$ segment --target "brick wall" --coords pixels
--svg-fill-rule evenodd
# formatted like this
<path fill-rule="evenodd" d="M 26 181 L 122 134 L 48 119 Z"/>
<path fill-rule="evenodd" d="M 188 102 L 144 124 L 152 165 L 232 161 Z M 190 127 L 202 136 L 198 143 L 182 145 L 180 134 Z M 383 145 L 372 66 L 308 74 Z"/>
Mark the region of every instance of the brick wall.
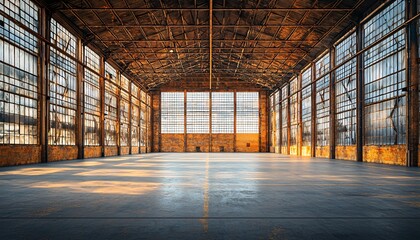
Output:
<path fill-rule="evenodd" d="M 19 165 L 26 164 L 37 163 L 41 162 L 41 147 L 38 145 L 0 145 L 0 166 L 6 166 Z"/>

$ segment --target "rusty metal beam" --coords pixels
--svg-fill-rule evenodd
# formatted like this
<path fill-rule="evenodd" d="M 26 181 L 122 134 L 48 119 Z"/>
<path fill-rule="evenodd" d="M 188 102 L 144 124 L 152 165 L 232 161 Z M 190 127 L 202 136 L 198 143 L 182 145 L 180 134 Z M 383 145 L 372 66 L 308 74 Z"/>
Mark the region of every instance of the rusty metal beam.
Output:
<path fill-rule="evenodd" d="M 364 55 L 360 54 L 356 56 L 356 161 L 361 162 L 363 161 L 363 157 L 364 123 L 364 81 L 364 75 L 363 56 Z M 363 30 L 361 25 L 356 26 L 356 52 L 360 52 L 363 48 Z"/>
<path fill-rule="evenodd" d="M 145 7 L 141 8 L 122 8 L 100 7 L 102 8 L 94 7 L 85 7 L 87 8 L 79 7 L 65 7 L 56 9 L 59 11 L 115 11 L 119 12 L 134 11 L 142 11 L 146 12 L 155 11 L 187 11 L 202 12 L 206 12 L 210 11 L 209 8 L 172 8 L 174 7 L 168 8 L 149 8 Z M 227 11 L 231 12 L 242 11 L 262 11 L 285 12 L 294 12 L 292 11 L 299 12 L 307 11 L 318 12 L 344 12 L 353 11 L 355 8 L 292 8 L 248 8 L 213 8 L 213 12 L 220 12 Z"/>
<path fill-rule="evenodd" d="M 208 8 L 182 7 L 176 8 L 172 7 L 164 8 L 157 8 L 139 7 L 133 8 L 99 7 L 80 7 L 74 6 L 76 7 L 65 7 L 56 9 L 59 11 L 65 11 L 69 10 L 76 11 L 116 11 L 120 12 L 133 11 L 143 11 L 147 12 L 152 11 L 188 11 L 207 12 L 211 10 Z M 292 11 L 301 12 L 305 11 L 322 12 L 344 12 L 353 11 L 353 8 L 303 8 L 295 7 L 273 8 L 259 8 L 257 7 L 253 8 L 247 7 L 242 8 L 213 8 L 213 12 L 219 12 L 228 11 L 232 12 L 241 11 L 263 11 L 286 12 L 294 12 Z"/>
<path fill-rule="evenodd" d="M 335 159 L 336 136 L 336 93 L 335 86 L 336 76 L 336 72 L 331 70 L 330 75 L 329 81 L 330 101 L 330 109 L 329 130 L 330 134 L 329 139 L 330 144 L 329 145 L 329 158 L 331 159 Z M 330 56 L 330 67 L 328 68 L 333 69 L 335 66 L 335 49 L 331 48 L 329 52 Z"/>
<path fill-rule="evenodd" d="M 407 128 L 407 156 L 406 165 L 410 167 L 417 167 L 418 166 L 419 128 L 419 65 L 417 60 L 419 56 L 418 45 L 418 25 L 414 22 L 407 26 L 406 31 L 407 40 L 406 43 L 406 60 L 407 68 L 406 72 L 407 82 Z M 407 10 L 406 13 L 406 19 L 409 19 L 415 16 L 417 12 L 417 1 L 406 1 Z"/>
<path fill-rule="evenodd" d="M 210 39 L 175 39 L 171 40 L 167 39 L 164 40 L 160 39 L 148 39 L 150 40 L 144 39 L 140 40 L 118 39 L 113 39 L 115 40 L 107 39 L 101 39 L 100 41 L 105 43 L 109 42 L 113 42 L 124 43 L 124 42 L 131 43 L 143 43 L 141 42 L 150 43 L 167 43 L 188 42 L 197 42 L 210 41 Z M 251 42 L 272 43 L 291 43 L 312 42 L 317 42 L 321 40 L 315 39 L 291 40 L 278 40 L 256 39 L 213 39 L 214 42 L 221 42 L 225 43 L 234 42 Z"/>
<path fill-rule="evenodd" d="M 291 24 L 273 24 L 261 25 L 257 24 L 249 25 L 242 24 L 234 25 L 236 24 L 216 25 L 212 24 L 214 28 L 223 28 L 227 27 L 244 28 L 250 28 L 254 27 L 256 28 L 263 27 L 267 28 L 272 27 L 279 28 L 277 27 L 288 28 L 327 28 L 334 27 L 334 25 L 323 25 Z M 86 25 L 86 27 L 95 28 L 131 28 L 148 27 L 181 28 L 207 28 L 210 26 L 206 24 L 199 25 L 183 24 L 167 24 L 169 25 L 161 24 L 139 24 L 137 25 Z"/>
<path fill-rule="evenodd" d="M 39 75 L 38 86 L 39 102 L 38 109 L 39 119 L 38 126 L 39 132 L 39 136 L 38 140 L 41 147 L 41 162 L 44 163 L 48 162 L 48 141 L 49 119 L 49 98 L 47 98 L 49 90 L 48 76 L 47 65 L 46 65 L 49 53 L 49 47 L 45 41 L 40 41 L 39 46 L 39 54 L 38 69 Z M 49 18 L 45 8 L 41 8 L 40 14 L 41 18 L 40 23 L 40 34 L 44 39 L 49 39 L 50 31 L 50 24 L 48 24 Z"/>
<path fill-rule="evenodd" d="M 212 81 L 213 55 L 213 51 L 212 47 L 213 43 L 213 0 L 209 0 L 209 88 L 211 92 L 212 86 Z M 211 134 L 210 136 L 210 147 L 211 145 Z"/>

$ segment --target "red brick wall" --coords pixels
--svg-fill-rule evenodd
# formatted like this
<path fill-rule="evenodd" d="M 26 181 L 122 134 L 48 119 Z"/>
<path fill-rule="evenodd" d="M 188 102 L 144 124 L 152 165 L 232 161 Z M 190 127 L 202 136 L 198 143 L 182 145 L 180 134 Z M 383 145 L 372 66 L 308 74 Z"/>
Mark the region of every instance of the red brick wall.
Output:
<path fill-rule="evenodd" d="M 0 145 L 0 166 L 6 166 L 19 165 L 26 164 L 37 163 L 41 162 L 41 147 L 38 145 Z"/>
<path fill-rule="evenodd" d="M 50 162 L 66 160 L 70 160 L 77 159 L 78 155 L 78 150 L 77 146 L 48 146 L 48 161 Z"/>
<path fill-rule="evenodd" d="M 98 146 L 91 146 L 89 147 L 85 146 L 84 149 L 84 158 L 94 158 L 101 157 L 102 153 L 102 147 Z"/>

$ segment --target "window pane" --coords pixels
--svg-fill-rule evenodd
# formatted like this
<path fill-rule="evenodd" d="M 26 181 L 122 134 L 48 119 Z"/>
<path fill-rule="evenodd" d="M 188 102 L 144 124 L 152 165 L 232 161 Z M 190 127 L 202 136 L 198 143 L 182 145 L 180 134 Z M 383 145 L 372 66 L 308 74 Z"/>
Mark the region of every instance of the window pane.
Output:
<path fill-rule="evenodd" d="M 0 144 L 37 144 L 38 142 L 38 81 L 38 59 L 37 55 L 38 51 L 38 42 L 37 38 L 6 18 L 0 15 L 0 20 L 2 24 L 0 27 L 0 129 Z M 0 9 L 13 18 L 27 26 L 38 33 L 38 14 L 39 8 L 32 2 L 28 0 L 13 1 L 0 1 Z"/>
<path fill-rule="evenodd" d="M 117 104 L 117 97 L 119 92 L 117 82 L 117 73 L 115 69 L 110 65 L 106 63 L 105 66 L 105 113 L 104 111 L 105 117 L 105 146 L 117 146 L 117 121 L 118 117 Z"/>
<path fill-rule="evenodd" d="M 184 133 L 184 92 L 161 92 L 161 133 Z M 144 122 L 144 127 L 146 124 L 146 109 L 145 104 L 143 104 L 144 108 L 143 107 L 141 115 Z M 143 98 L 146 99 L 146 97 Z"/>
<path fill-rule="evenodd" d="M 84 47 L 84 52 L 85 64 L 97 72 L 93 72 L 85 67 L 84 74 L 84 116 L 84 144 L 88 146 L 98 146 L 100 143 L 100 120 L 99 122 L 100 114 L 100 104 L 99 75 L 98 76 L 99 70 L 100 58 L 97 54 L 87 47 Z"/>
<path fill-rule="evenodd" d="M 370 145 L 375 145 L 404 144 L 406 136 L 406 97 L 401 88 L 406 87 L 405 70 L 405 37 L 404 28 L 366 51 L 363 55 L 364 59 L 364 64 L 365 84 L 364 88 L 365 100 L 365 144 Z M 366 46 L 378 39 L 382 36 L 403 23 L 405 14 L 405 1 L 401 0 L 397 0 L 371 19 L 363 26 L 364 34 L 364 42 Z"/>
<path fill-rule="evenodd" d="M 212 92 L 212 133 L 234 133 L 234 93 L 226 92 Z"/>
<path fill-rule="evenodd" d="M 354 33 L 340 42 L 336 47 L 336 63 L 339 64 L 348 59 L 352 59 L 335 70 L 336 82 L 335 86 L 336 92 L 336 145 L 352 145 L 356 144 L 356 60 L 355 56 L 356 52 L 356 34 Z"/>
<path fill-rule="evenodd" d="M 320 59 L 315 63 L 316 87 L 316 114 L 317 146 L 325 146 L 329 145 L 329 132 L 330 102 L 330 92 L 329 87 L 330 77 L 328 73 L 329 69 L 329 61 L 330 63 L 329 52 Z"/>
<path fill-rule="evenodd" d="M 76 55 L 76 43 L 78 39 L 68 31 L 61 25 L 53 19 L 51 21 L 51 40 L 61 50 L 68 54 L 67 56 L 53 47 L 50 48 L 49 81 L 50 113 L 49 145 L 75 145 L 75 132 L 76 116 L 77 102 L 76 89 L 77 85 L 76 76 L 76 62 L 68 56 L 75 57 Z"/>
<path fill-rule="evenodd" d="M 236 117 L 237 126 L 236 133 L 259 133 L 259 92 L 237 92 L 236 101 L 237 101 L 236 106 L 237 104 Z"/>
<path fill-rule="evenodd" d="M 209 133 L 209 92 L 188 92 L 187 95 L 187 133 Z"/>

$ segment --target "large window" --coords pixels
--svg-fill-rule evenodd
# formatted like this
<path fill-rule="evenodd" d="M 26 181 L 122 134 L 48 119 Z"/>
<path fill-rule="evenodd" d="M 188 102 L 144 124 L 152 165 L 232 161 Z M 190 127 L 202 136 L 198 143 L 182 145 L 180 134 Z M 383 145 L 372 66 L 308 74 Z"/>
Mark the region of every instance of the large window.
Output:
<path fill-rule="evenodd" d="M 288 113 L 289 115 L 288 106 L 288 85 L 286 85 L 282 88 L 281 92 L 282 92 L 281 112 L 281 146 L 283 147 L 287 147 L 288 145 Z"/>
<path fill-rule="evenodd" d="M 184 119 L 186 119 L 186 133 L 191 134 L 206 134 L 210 133 L 210 92 L 187 92 L 187 96 L 185 100 L 186 104 L 186 116 L 184 110 L 184 92 L 161 92 L 161 133 L 184 133 Z M 259 96 L 258 92 L 238 92 L 236 99 L 236 133 L 259 133 Z M 233 93 L 225 92 L 212 92 L 212 133 L 234 133 L 234 104 L 235 99 Z"/>
<path fill-rule="evenodd" d="M 131 86 L 131 146 L 139 146 L 140 140 L 140 104 L 139 93 L 139 89 L 136 85 L 132 83 Z"/>
<path fill-rule="evenodd" d="M 118 105 L 117 98 L 119 91 L 117 84 L 117 73 L 115 69 L 107 63 L 105 65 L 105 113 L 104 111 L 105 117 L 105 146 L 117 146 L 117 135 Z"/>
<path fill-rule="evenodd" d="M 127 146 L 129 145 L 130 125 L 130 115 L 129 117 L 130 103 L 129 86 L 130 82 L 125 76 L 121 75 L 121 79 L 120 84 L 121 82 L 120 101 L 120 146 Z"/>
<path fill-rule="evenodd" d="M 405 39 L 404 28 L 366 51 L 363 56 L 364 60 L 364 64 L 365 84 L 364 88 L 365 100 L 365 145 L 373 145 L 404 144 L 406 136 L 406 98 L 401 89 L 406 86 L 405 71 L 405 56 L 404 52 L 405 44 Z M 363 25 L 365 47 L 368 47 L 374 42 L 400 25 L 404 22 L 405 10 L 405 1 L 401 0 L 397 0 L 390 5 Z"/>
<path fill-rule="evenodd" d="M 187 113 L 186 117 L 187 121 L 187 133 L 209 133 L 209 92 L 187 92 Z"/>
<path fill-rule="evenodd" d="M 339 43 L 336 47 L 336 64 L 338 65 L 347 60 L 350 60 L 335 70 L 336 82 L 335 86 L 336 92 L 336 124 L 335 128 L 336 132 L 336 145 L 352 145 L 356 144 L 356 60 L 355 56 L 356 52 L 356 34 L 353 33 Z"/>
<path fill-rule="evenodd" d="M 270 145 L 273 147 L 279 146 L 279 119 L 279 111 L 278 113 L 279 107 L 279 91 L 274 92 L 270 97 L 270 137 L 271 135 L 270 141 Z"/>
<path fill-rule="evenodd" d="M 275 96 L 274 112 L 275 118 L 275 137 L 276 141 L 275 142 L 275 146 L 280 146 L 280 132 L 281 134 L 280 127 L 280 91 L 277 91 L 274 96 Z"/>
<path fill-rule="evenodd" d="M 329 52 L 322 57 L 315 63 L 316 90 L 316 126 L 317 146 L 325 146 L 329 145 L 329 132 L 330 102 L 330 96 L 329 85 L 330 77 L 328 73 L 330 66 L 330 61 Z"/>
<path fill-rule="evenodd" d="M 50 115 L 49 144 L 56 145 L 75 145 L 75 128 L 76 120 L 77 98 L 76 91 L 77 87 L 76 72 L 77 72 L 76 63 L 72 58 L 76 58 L 76 37 L 69 32 L 61 25 L 53 19 L 51 21 L 51 42 L 67 54 L 62 53 L 54 47 L 50 47 L 49 81 Z"/>
<path fill-rule="evenodd" d="M 303 72 L 302 75 L 302 102 L 301 100 L 302 108 L 302 146 L 311 146 L 311 132 L 312 117 L 311 113 L 312 109 L 312 99 L 311 95 L 312 91 L 312 84 L 311 86 L 312 78 L 312 70 L 313 69 L 309 68 Z"/>
<path fill-rule="evenodd" d="M 140 146 L 146 146 L 147 138 L 147 108 L 146 103 L 142 102 L 141 101 L 140 118 Z M 163 131 L 162 133 L 164 133 Z"/>
<path fill-rule="evenodd" d="M 298 139 L 298 124 L 299 112 L 298 95 L 297 93 L 298 89 L 298 85 L 297 78 L 293 78 L 290 83 L 290 130 L 291 140 L 290 145 L 293 146 L 297 146 Z"/>
<path fill-rule="evenodd" d="M 99 69 L 100 59 L 97 54 L 87 47 L 84 47 L 84 62 L 89 68 L 85 68 L 84 73 L 84 128 L 84 144 L 88 146 L 96 146 L 100 144 L 100 105 L 99 74 Z"/>
<path fill-rule="evenodd" d="M 152 112 L 151 107 L 151 97 L 148 93 L 147 96 L 147 118 L 146 122 L 147 138 L 146 144 L 148 153 L 149 152 L 151 151 L 152 135 L 153 133 L 151 127 Z"/>
<path fill-rule="evenodd" d="M 161 133 L 184 133 L 184 92 L 161 92 Z M 143 123 L 142 121 L 142 126 L 146 127 L 146 106 L 144 103 L 144 108 L 142 108 L 142 114 L 141 112 Z M 146 132 L 143 133 L 146 135 Z"/>
<path fill-rule="evenodd" d="M 237 92 L 236 101 L 237 110 L 236 111 L 236 118 L 237 125 L 236 133 L 259 133 L 259 92 Z"/>
<path fill-rule="evenodd" d="M 0 144 L 37 144 L 38 140 L 37 123 L 38 125 L 37 100 L 38 82 L 37 78 L 38 72 L 37 66 L 38 60 L 37 38 L 7 19 L 0 15 L 0 21 L 3 23 L 0 26 L 0 48 Z M 38 8 L 35 4 L 28 0 L 23 0 L 19 1 L 2 1 L 0 4 L 0 9 L 10 16 L 37 32 L 38 30 Z"/>
<path fill-rule="evenodd" d="M 213 92 L 212 95 L 212 133 L 234 133 L 234 93 L 228 92 Z"/>

